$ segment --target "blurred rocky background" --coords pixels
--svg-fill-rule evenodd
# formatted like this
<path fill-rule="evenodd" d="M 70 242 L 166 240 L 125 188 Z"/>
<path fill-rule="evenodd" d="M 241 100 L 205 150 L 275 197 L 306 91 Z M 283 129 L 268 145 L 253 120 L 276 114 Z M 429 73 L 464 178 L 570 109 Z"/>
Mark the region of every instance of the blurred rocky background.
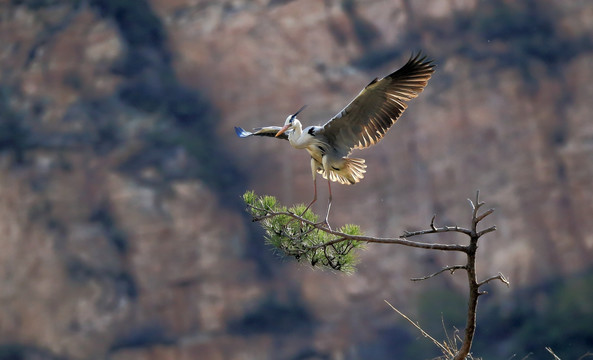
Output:
<path fill-rule="evenodd" d="M 480 189 L 484 201 L 497 210 L 489 221 L 500 229 L 482 239 L 478 269 L 482 278 L 502 271 L 511 280 L 511 290 L 495 282 L 480 302 L 475 354 L 487 359 L 548 358 L 547 346 L 563 359 L 575 359 L 593 349 L 593 3 L 586 0 L 497 1 L 475 0 L 3 0 L 0 4 L 0 359 L 151 359 L 420 359 L 438 356 L 438 350 L 387 307 L 385 299 L 408 314 L 439 340 L 463 326 L 466 302 L 464 274 L 444 275 L 417 284 L 409 281 L 459 261 L 454 255 L 390 246 L 372 245 L 362 254 L 358 272 L 349 276 L 311 269 L 306 265 L 280 259 L 264 244 L 261 230 L 246 217 L 239 196 L 247 189 L 279 197 L 284 203 L 307 202 L 313 197 L 308 155 L 274 139 L 237 139 L 232 126 L 281 125 L 287 115 L 308 104 L 300 119 L 307 125 L 321 124 L 335 114 L 373 78 L 384 75 L 402 65 L 413 52 L 422 50 L 439 65 L 429 85 L 380 144 L 357 155 L 367 159 L 368 171 L 363 182 L 354 186 L 335 186 L 331 224 L 358 223 L 368 235 L 389 237 L 428 226 L 433 213 L 437 223 L 467 225 L 470 210 L 466 199 Z M 454 242 L 461 239 L 446 236 L 426 241 Z M 315 208 L 324 211 L 325 200 Z M 327 197 L 322 185 L 320 199 Z"/>

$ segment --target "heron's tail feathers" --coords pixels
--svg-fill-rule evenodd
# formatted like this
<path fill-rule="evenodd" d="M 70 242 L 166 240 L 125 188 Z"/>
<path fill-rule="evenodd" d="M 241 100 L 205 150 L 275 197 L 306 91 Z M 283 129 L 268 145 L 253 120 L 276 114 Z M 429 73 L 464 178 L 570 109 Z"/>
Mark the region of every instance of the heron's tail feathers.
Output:
<path fill-rule="evenodd" d="M 329 170 L 329 178 L 331 181 L 338 182 L 342 184 L 353 184 L 357 183 L 364 178 L 364 174 L 366 170 L 365 160 L 357 158 L 342 158 L 343 162 L 340 167 L 336 167 L 332 166 Z M 322 174 L 324 178 L 328 179 L 328 175 L 321 168 L 317 171 Z"/>

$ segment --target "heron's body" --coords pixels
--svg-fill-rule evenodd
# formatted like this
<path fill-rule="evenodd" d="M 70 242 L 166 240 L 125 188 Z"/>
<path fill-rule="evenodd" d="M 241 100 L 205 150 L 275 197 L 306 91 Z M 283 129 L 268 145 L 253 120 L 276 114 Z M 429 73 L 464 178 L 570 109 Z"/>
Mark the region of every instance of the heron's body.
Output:
<path fill-rule="evenodd" d="M 296 149 L 306 149 L 311 157 L 311 165 L 313 178 L 316 172 L 320 173 L 326 179 L 339 182 L 343 184 L 353 184 L 358 182 L 362 179 L 366 166 L 363 159 L 348 158 L 346 154 L 340 154 L 323 133 L 323 127 L 317 126 L 312 126 L 302 129 L 302 124 L 295 117 L 294 121 L 294 127 L 288 134 L 289 143 Z"/>
<path fill-rule="evenodd" d="M 304 129 L 296 117 L 305 107 L 287 118 L 282 128 L 274 126 L 258 128 L 251 132 L 235 127 L 238 137 L 257 136 L 273 136 L 285 139 L 296 149 L 306 149 L 311 157 L 311 165 L 314 183 L 316 171 L 329 181 L 339 182 L 343 184 L 356 184 L 364 177 L 366 167 L 364 159 L 349 158 L 352 149 L 363 149 L 380 141 L 385 134 L 401 115 L 407 107 L 406 101 L 413 99 L 423 90 L 434 71 L 434 65 L 419 54 L 410 59 L 403 67 L 379 80 L 375 79 L 370 83 L 340 112 L 322 126 L 311 126 Z M 315 195 L 310 205 L 316 200 L 316 184 Z M 331 185 L 330 187 L 330 205 L 331 203 Z"/>

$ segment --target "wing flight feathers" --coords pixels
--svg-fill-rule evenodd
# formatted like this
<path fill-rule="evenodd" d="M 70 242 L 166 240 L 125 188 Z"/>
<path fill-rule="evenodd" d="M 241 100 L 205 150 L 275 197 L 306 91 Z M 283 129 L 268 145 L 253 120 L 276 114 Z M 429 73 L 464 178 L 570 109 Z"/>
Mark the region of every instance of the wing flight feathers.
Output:
<path fill-rule="evenodd" d="M 407 108 L 406 102 L 416 97 L 422 92 L 434 71 L 435 65 L 419 52 L 416 56 L 412 56 L 403 67 L 379 80 L 375 79 L 370 83 L 341 111 L 323 126 L 322 133 L 344 157 L 349 154 L 352 148 L 362 149 L 371 146 L 379 141 Z"/>
<path fill-rule="evenodd" d="M 238 137 L 243 138 L 251 136 L 261 136 L 274 137 L 282 127 L 276 126 L 266 126 L 268 127 L 254 128 L 252 132 L 247 131 L 239 127 L 235 127 L 235 131 Z M 285 132 L 276 138 L 288 140 L 288 136 Z"/>

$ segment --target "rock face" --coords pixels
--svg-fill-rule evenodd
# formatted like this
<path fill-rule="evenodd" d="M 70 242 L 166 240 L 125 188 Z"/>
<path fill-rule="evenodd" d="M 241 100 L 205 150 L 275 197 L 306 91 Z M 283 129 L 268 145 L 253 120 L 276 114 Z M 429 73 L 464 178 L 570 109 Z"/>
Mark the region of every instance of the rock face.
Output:
<path fill-rule="evenodd" d="M 396 322 L 382 298 L 414 313 L 414 300 L 429 284 L 412 284 L 408 279 L 458 261 L 454 256 L 393 247 L 371 246 L 362 255 L 359 273 L 346 277 L 276 260 L 265 246 L 256 225 L 246 222 L 237 198 L 245 188 L 277 196 L 286 203 L 307 202 L 312 194 L 308 156 L 272 139 L 236 139 L 231 128 L 278 124 L 303 104 L 310 104 L 300 119 L 306 124 L 320 124 L 336 113 L 372 79 L 401 66 L 414 49 L 422 49 L 439 64 L 427 88 L 380 144 L 355 156 L 367 159 L 368 174 L 357 186 L 335 186 L 331 223 L 357 222 L 369 235 L 396 236 L 406 230 L 426 227 L 435 212 L 438 224 L 466 224 L 470 211 L 465 200 L 480 189 L 484 200 L 497 209 L 491 221 L 500 229 L 483 240 L 479 271 L 484 276 L 503 271 L 517 288 L 590 267 L 593 261 L 593 224 L 587 219 L 593 210 L 593 124 L 591 120 L 593 41 L 593 5 L 549 0 L 529 5 L 467 1 L 434 1 L 429 8 L 412 1 L 174 1 L 156 0 L 68 2 L 59 1 L 13 1 L 1 6 L 0 69 L 0 275 L 0 354 L 46 359 L 189 359 L 366 358 L 365 346 Z M 462 277 L 441 277 L 446 287 L 465 289 Z"/>

